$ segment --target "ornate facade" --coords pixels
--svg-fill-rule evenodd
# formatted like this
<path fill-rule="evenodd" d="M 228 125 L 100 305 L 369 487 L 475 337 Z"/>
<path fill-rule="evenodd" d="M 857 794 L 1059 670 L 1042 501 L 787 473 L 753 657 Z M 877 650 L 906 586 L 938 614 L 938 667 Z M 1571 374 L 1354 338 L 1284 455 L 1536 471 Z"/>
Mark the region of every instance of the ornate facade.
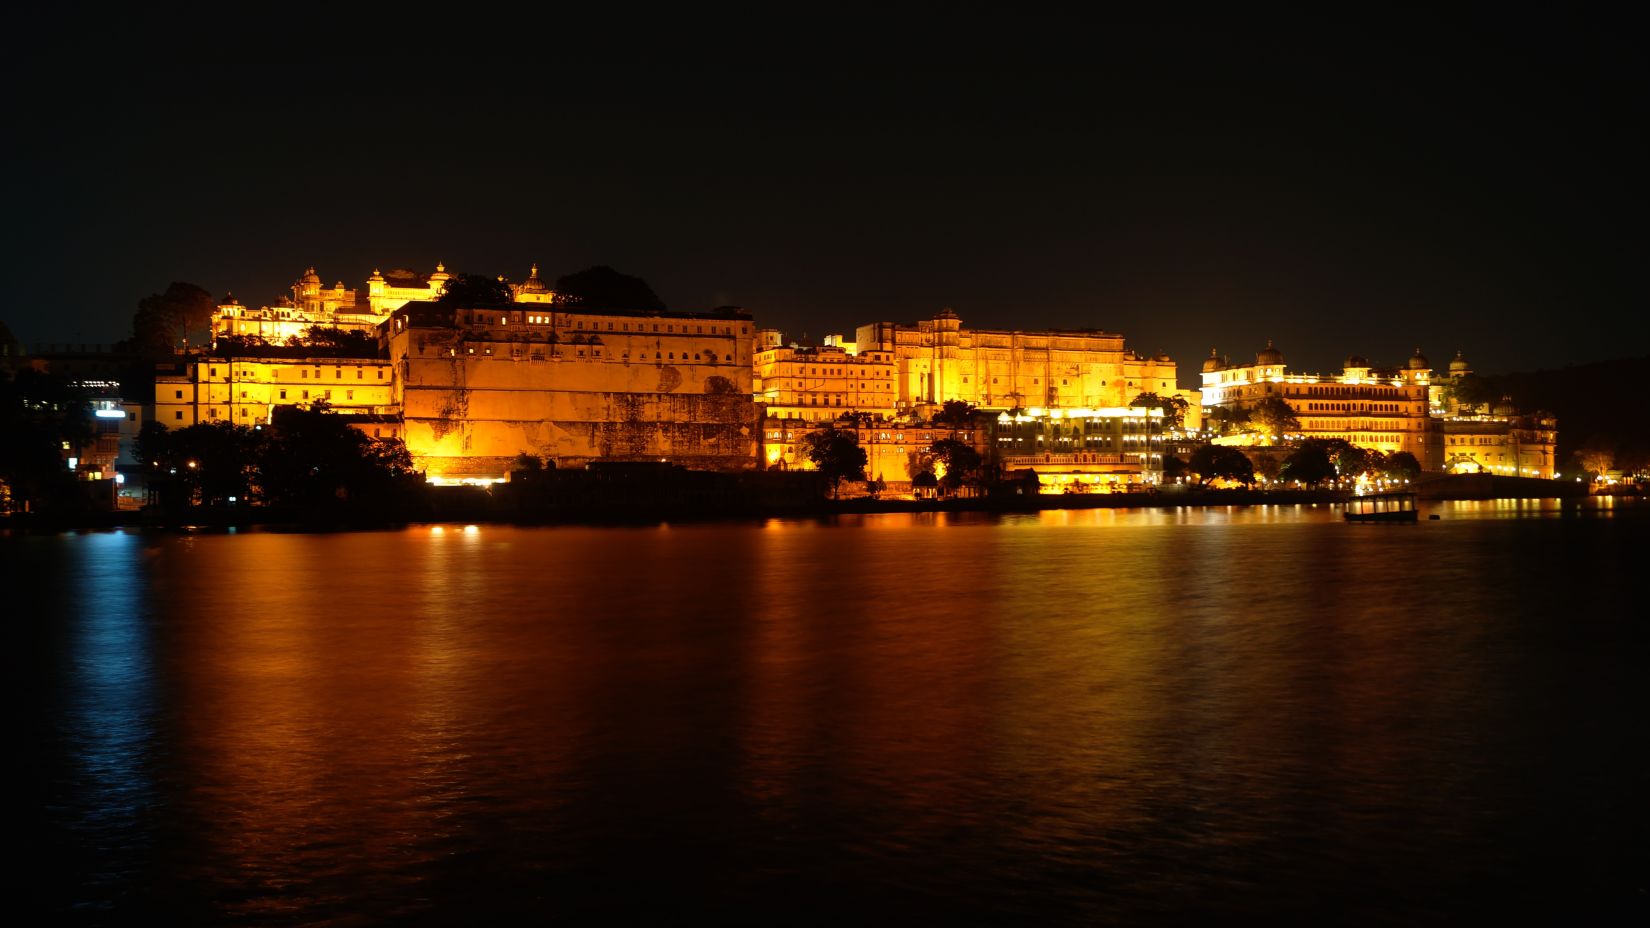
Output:
<path fill-rule="evenodd" d="M 828 422 L 853 411 L 891 417 L 896 409 L 896 369 L 891 352 L 875 350 L 857 353 L 838 343 L 812 348 L 785 345 L 778 330 L 760 329 L 753 359 L 753 388 L 757 401 L 765 406 L 768 415 L 778 418 Z"/>
<path fill-rule="evenodd" d="M 891 355 L 895 368 L 895 402 L 902 408 L 961 400 L 988 410 L 1043 408 L 1101 408 L 1125 406 L 1143 391 L 1168 396 L 1176 390 L 1176 364 L 1167 356 L 1144 357 L 1125 347 L 1123 336 L 1090 329 L 1031 332 L 964 328 L 957 313 L 947 310 L 911 326 L 880 322 L 858 328 L 856 335 L 858 351 Z"/>
<path fill-rule="evenodd" d="M 1430 365 L 1418 350 L 1402 368 L 1377 369 L 1360 356 L 1348 357 L 1339 375 L 1287 373 L 1283 354 L 1269 342 L 1252 364 L 1232 364 L 1212 352 L 1202 367 L 1202 402 L 1206 419 L 1217 410 L 1250 410 L 1272 396 L 1284 400 L 1300 423 L 1299 431 L 1291 436 L 1250 434 L 1227 439 L 1223 443 L 1275 444 L 1289 438 L 1342 439 L 1359 447 L 1391 453 L 1410 452 L 1425 470 L 1436 470 L 1442 460 L 1441 429 L 1429 410 L 1429 391 L 1432 381 Z"/>

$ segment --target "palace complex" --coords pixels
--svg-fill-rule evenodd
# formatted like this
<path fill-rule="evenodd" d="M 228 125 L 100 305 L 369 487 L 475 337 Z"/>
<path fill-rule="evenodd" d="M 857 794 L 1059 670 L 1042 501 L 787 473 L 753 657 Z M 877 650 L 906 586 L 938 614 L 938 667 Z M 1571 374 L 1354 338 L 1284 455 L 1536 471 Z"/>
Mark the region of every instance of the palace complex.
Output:
<path fill-rule="evenodd" d="M 1286 372 L 1283 353 L 1269 342 L 1251 364 L 1234 364 L 1212 351 L 1202 368 L 1202 404 L 1205 417 L 1220 419 L 1255 412 L 1273 397 L 1285 402 L 1300 427 L 1289 435 L 1268 434 L 1262 427 L 1215 439 L 1219 444 L 1272 445 L 1291 439 L 1342 439 L 1354 445 L 1387 453 L 1410 452 L 1425 471 L 1478 472 L 1552 478 L 1555 464 L 1556 425 L 1550 417 L 1516 416 L 1508 405 L 1492 409 L 1465 408 L 1453 399 L 1452 384 L 1471 373 L 1470 365 L 1458 352 L 1445 379 L 1434 378 L 1429 360 L 1418 350 L 1401 366 L 1380 369 L 1358 355 L 1349 357 L 1338 375 Z"/>
<path fill-rule="evenodd" d="M 600 461 L 666 461 L 705 471 L 811 466 L 799 447 L 800 436 L 829 425 L 848 431 L 869 455 L 869 478 L 899 487 L 931 467 L 929 447 L 942 438 L 960 441 L 1002 471 L 1033 471 L 1045 490 L 1103 490 L 1160 480 L 1166 449 L 1195 446 L 1205 416 L 1224 427 L 1219 444 L 1275 445 L 1306 438 L 1339 439 L 1384 453 L 1409 452 L 1426 470 L 1552 476 L 1557 425 L 1549 416 L 1517 415 L 1507 404 L 1463 404 L 1453 389 L 1471 369 L 1458 354 L 1441 377 L 1419 351 L 1398 366 L 1380 367 L 1354 355 L 1333 375 L 1290 372 L 1281 351 L 1270 343 L 1247 364 L 1212 355 L 1201 366 L 1202 391 L 1178 390 L 1176 362 L 1162 352 L 1148 356 L 1126 347 L 1123 336 L 1094 329 L 1029 331 L 967 328 L 951 309 L 910 325 L 878 321 L 815 346 L 794 344 L 735 307 L 699 313 L 597 308 L 558 295 L 533 266 L 524 281 L 506 282 L 508 302 L 482 308 L 441 302 L 452 275 L 439 263 L 431 274 L 375 270 L 362 288 L 326 287 L 310 267 L 275 305 L 251 309 L 226 296 L 214 319 L 214 347 L 187 353 L 156 370 L 152 402 L 116 404 L 128 433 L 148 415 L 170 428 L 217 422 L 256 427 L 271 423 L 275 406 L 324 404 L 372 437 L 403 440 L 416 465 L 437 483 L 502 481 L 523 453 L 565 467 Z M 1274 400 L 1285 404 L 1297 425 L 1272 435 L 1266 423 L 1277 422 Z M 312 325 L 370 334 L 366 340 L 308 335 Z M 941 410 L 948 401 L 974 407 L 965 417 Z"/>

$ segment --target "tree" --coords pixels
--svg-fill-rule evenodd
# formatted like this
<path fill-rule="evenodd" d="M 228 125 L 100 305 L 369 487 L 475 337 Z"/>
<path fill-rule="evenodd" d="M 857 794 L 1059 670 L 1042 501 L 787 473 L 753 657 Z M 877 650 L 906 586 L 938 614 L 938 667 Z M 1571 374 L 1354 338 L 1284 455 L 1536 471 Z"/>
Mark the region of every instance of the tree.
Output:
<path fill-rule="evenodd" d="M 801 440 L 806 457 L 829 480 L 834 499 L 838 483 L 842 480 L 864 480 L 868 456 L 850 433 L 830 427 L 805 434 Z"/>
<path fill-rule="evenodd" d="M 174 431 L 152 421 L 144 423 L 136 450 L 137 459 L 149 466 L 151 488 L 169 505 L 222 505 L 232 500 L 249 502 L 253 495 L 255 475 L 264 452 L 264 434 L 258 430 L 225 422 L 195 424 Z"/>
<path fill-rule="evenodd" d="M 1251 414 L 1247 408 L 1222 405 L 1211 407 L 1207 410 L 1207 419 L 1217 433 L 1224 435 L 1247 430 L 1251 422 Z"/>
<path fill-rule="evenodd" d="M 514 299 L 512 291 L 502 280 L 481 275 L 460 273 L 449 279 L 435 302 L 439 305 L 457 308 L 498 307 L 510 305 Z"/>
<path fill-rule="evenodd" d="M 1298 432 L 1301 426 L 1299 420 L 1291 406 L 1279 396 L 1267 396 L 1249 409 L 1251 422 L 1260 432 L 1265 444 L 1271 444 L 1291 432 Z"/>
<path fill-rule="evenodd" d="M 378 357 L 380 349 L 377 337 L 371 333 L 344 329 L 334 326 L 311 325 L 302 340 L 304 346 L 320 350 L 331 356 L 361 358 Z M 484 304 L 465 304 L 470 305 L 488 305 Z"/>
<path fill-rule="evenodd" d="M 959 400 L 947 400 L 942 405 L 939 411 L 933 415 L 932 420 L 934 424 L 948 427 L 954 429 L 964 428 L 971 424 L 973 412 L 977 408 L 972 404 Z"/>
<path fill-rule="evenodd" d="M 972 446 L 950 438 L 935 441 L 928 450 L 934 461 L 943 465 L 944 475 L 940 479 L 941 485 L 953 492 L 966 481 L 978 479 L 982 458 Z"/>
<path fill-rule="evenodd" d="M 1603 435 L 1591 435 L 1575 453 L 1575 457 L 1584 471 L 1597 477 L 1607 473 L 1615 466 L 1615 445 L 1609 438 Z"/>
<path fill-rule="evenodd" d="M 1185 399 L 1177 396 L 1163 397 L 1154 392 L 1141 392 L 1129 403 L 1129 407 L 1161 408 L 1164 414 L 1163 423 L 1165 428 L 1178 430 L 1184 428 L 1184 417 L 1190 406 Z"/>
<path fill-rule="evenodd" d="M 385 503 L 416 479 L 410 456 L 401 441 L 376 440 L 351 427 L 343 418 L 330 412 L 325 403 L 318 402 L 310 409 L 292 406 L 275 407 L 267 452 L 261 456 L 258 478 L 268 502 L 307 508 L 337 508 L 342 501 Z"/>
<path fill-rule="evenodd" d="M 558 278 L 554 289 L 559 298 L 576 302 L 591 309 L 620 309 L 662 311 L 667 308 L 663 302 L 643 279 L 623 274 L 607 266 L 596 266 Z"/>
<path fill-rule="evenodd" d="M 1399 451 L 1385 457 L 1382 470 L 1388 479 L 1395 480 L 1413 480 L 1419 476 L 1421 469 L 1419 461 L 1408 451 Z"/>
<path fill-rule="evenodd" d="M 164 293 L 151 295 L 139 301 L 137 310 L 133 317 L 133 336 L 125 346 L 141 353 L 151 355 L 168 355 L 174 353 L 181 342 L 195 332 L 201 333 L 203 343 L 216 309 L 216 300 L 205 289 L 190 283 L 173 281 Z"/>
<path fill-rule="evenodd" d="M 1193 454 L 1187 466 L 1200 476 L 1200 482 L 1205 484 L 1217 478 L 1232 479 L 1248 485 L 1254 482 L 1254 466 L 1245 454 L 1234 448 L 1210 444 L 1199 447 Z"/>
<path fill-rule="evenodd" d="M 1162 463 L 1163 476 L 1165 480 L 1173 480 L 1181 476 L 1188 468 L 1188 464 L 1177 456 L 1171 454 L 1164 457 Z"/>
<path fill-rule="evenodd" d="M 1304 444 L 1285 459 L 1280 472 L 1282 479 L 1301 483 L 1307 486 L 1312 486 L 1335 477 L 1336 469 L 1325 450 L 1319 445 L 1311 443 Z"/>

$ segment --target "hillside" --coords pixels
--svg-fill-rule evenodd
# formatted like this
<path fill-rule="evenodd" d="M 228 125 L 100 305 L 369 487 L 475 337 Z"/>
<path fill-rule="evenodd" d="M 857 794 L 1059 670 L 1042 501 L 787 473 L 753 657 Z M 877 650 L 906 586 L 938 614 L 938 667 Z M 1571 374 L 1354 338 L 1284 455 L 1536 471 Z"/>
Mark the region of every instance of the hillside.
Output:
<path fill-rule="evenodd" d="M 1642 402 L 1638 394 L 1650 381 L 1650 356 L 1637 358 L 1606 361 L 1558 369 L 1481 376 L 1497 393 L 1511 396 L 1516 407 L 1524 411 L 1547 410 L 1558 417 L 1559 437 L 1557 463 L 1561 470 L 1574 467 L 1574 451 L 1595 439 L 1615 448 L 1617 466 L 1630 468 L 1650 465 L 1650 404 Z"/>

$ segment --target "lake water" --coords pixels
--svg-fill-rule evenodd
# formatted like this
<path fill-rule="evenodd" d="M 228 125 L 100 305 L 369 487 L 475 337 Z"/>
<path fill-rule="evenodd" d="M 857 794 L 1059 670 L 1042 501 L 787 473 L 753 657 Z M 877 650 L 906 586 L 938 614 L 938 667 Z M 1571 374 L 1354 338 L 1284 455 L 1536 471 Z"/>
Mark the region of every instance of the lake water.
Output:
<path fill-rule="evenodd" d="M 1018 516 L 910 515 L 641 528 L 418 527 L 384 533 L 157 535 L 128 532 L 0 538 L 25 784 L 22 875 L 50 921 L 293 924 L 675 921 L 696 914 L 743 922 L 1095 923 L 1260 913 L 1360 922 L 1457 920 L 1486 912 L 1584 914 L 1644 907 L 1644 574 L 1650 527 L 1643 508 L 1534 501 L 1429 505 L 1442 519 L 1411 526 L 1346 526 L 1329 507 L 1058 511 Z"/>

